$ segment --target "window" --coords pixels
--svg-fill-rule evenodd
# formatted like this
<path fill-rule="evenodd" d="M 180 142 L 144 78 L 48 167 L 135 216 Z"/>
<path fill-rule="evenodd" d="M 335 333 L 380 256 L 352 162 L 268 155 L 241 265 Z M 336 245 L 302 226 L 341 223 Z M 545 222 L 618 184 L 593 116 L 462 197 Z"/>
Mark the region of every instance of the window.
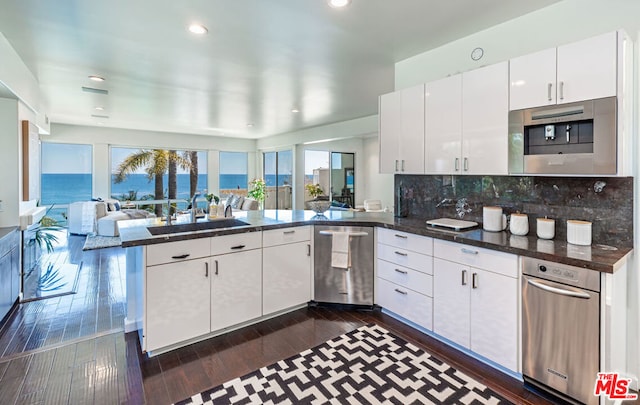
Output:
<path fill-rule="evenodd" d="M 319 184 L 325 195 L 329 197 L 332 201 L 332 205 L 339 207 L 346 208 L 355 206 L 355 175 L 354 164 L 355 154 L 351 153 L 305 150 L 305 185 L 310 184 Z M 305 188 L 305 200 L 312 199 Z"/>
<path fill-rule="evenodd" d="M 61 225 L 66 224 L 66 209 L 68 204 L 77 201 L 86 201 L 92 199 L 92 146 L 81 144 L 67 144 L 42 142 L 41 151 L 41 205 L 48 207 L 53 206 L 47 215 L 55 219 Z"/>
<path fill-rule="evenodd" d="M 267 186 L 267 198 L 264 205 L 266 209 L 292 209 L 292 184 L 293 162 L 293 154 L 291 150 L 286 151 L 272 152 L 265 152 L 263 155 L 263 166 L 264 179 Z"/>
<path fill-rule="evenodd" d="M 221 196 L 225 197 L 232 194 L 247 196 L 248 186 L 248 154 L 245 152 L 220 152 L 219 157 L 219 192 Z"/>
<path fill-rule="evenodd" d="M 305 186 L 308 184 L 319 184 L 323 191 L 323 195 L 328 196 L 330 195 L 330 177 L 329 169 L 330 153 L 327 151 L 321 151 L 305 150 L 305 177 L 304 182 Z M 305 188 L 305 200 L 310 200 L 311 198 Z"/>
<path fill-rule="evenodd" d="M 183 200 L 183 206 L 178 208 L 186 208 L 187 202 L 196 191 L 202 191 L 207 188 L 207 153 L 203 151 L 169 150 L 111 147 L 111 182 L 110 197 L 125 201 L 163 200 L 167 198 Z M 176 162 L 175 176 L 169 169 L 169 159 Z M 161 213 L 161 204 L 156 204 L 156 214 Z M 141 208 L 150 208 L 147 206 L 137 204 Z M 157 169 L 161 176 L 154 175 Z"/>

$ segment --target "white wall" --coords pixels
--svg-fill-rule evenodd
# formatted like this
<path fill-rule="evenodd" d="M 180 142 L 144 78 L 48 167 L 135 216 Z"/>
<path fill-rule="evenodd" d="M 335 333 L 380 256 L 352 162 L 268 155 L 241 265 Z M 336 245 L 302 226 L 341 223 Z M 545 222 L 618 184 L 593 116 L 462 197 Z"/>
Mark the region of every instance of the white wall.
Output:
<path fill-rule="evenodd" d="M 365 168 L 364 179 L 366 187 L 364 187 L 364 194 L 361 194 L 362 199 L 377 199 L 381 200 L 383 208 L 388 207 L 393 213 L 394 203 L 394 174 L 379 174 L 379 152 L 378 133 L 363 139 L 363 153 L 365 161 L 363 163 Z"/>
<path fill-rule="evenodd" d="M 18 101 L 13 99 L 0 98 L 0 141 L 2 145 L 0 149 L 0 197 L 3 209 L 0 213 L 0 227 L 18 226 L 19 222 L 18 204 L 21 198 L 20 191 L 21 175 L 19 153 L 20 148 L 19 143 L 19 122 Z"/>
<path fill-rule="evenodd" d="M 249 152 L 248 174 L 250 179 L 256 176 L 255 151 L 256 145 L 256 140 L 172 133 L 124 129 L 58 124 L 52 124 L 51 129 L 51 134 L 42 136 L 42 140 L 46 142 L 89 144 L 93 146 L 93 196 L 106 198 L 110 195 L 110 146 L 173 149 L 191 149 L 208 151 L 208 191 L 218 193 L 218 151 Z"/>
<path fill-rule="evenodd" d="M 583 39 L 622 28 L 636 41 L 640 36 L 640 0 L 565 0 L 564 1 L 450 43 L 436 49 L 411 57 L 396 64 L 395 87 L 399 89 L 466 71 L 485 65 L 507 60 L 513 57 Z M 640 374 L 640 304 L 639 300 L 640 288 L 638 254 L 631 257 L 627 284 L 629 301 L 628 306 L 627 346 L 628 371 L 637 378 Z M 625 133 L 626 139 L 621 140 L 626 145 L 631 145 L 634 152 L 632 169 L 635 180 L 635 216 L 640 219 L 640 184 L 639 173 L 640 143 L 638 139 L 638 125 L 640 113 L 639 91 L 638 55 L 640 48 L 636 42 L 635 48 L 633 81 L 635 110 L 633 114 L 633 125 L 631 130 Z M 470 52 L 477 47 L 483 47 L 485 56 L 478 62 L 471 60 Z M 640 249 L 640 225 L 636 220 L 635 235 L 635 250 Z"/>

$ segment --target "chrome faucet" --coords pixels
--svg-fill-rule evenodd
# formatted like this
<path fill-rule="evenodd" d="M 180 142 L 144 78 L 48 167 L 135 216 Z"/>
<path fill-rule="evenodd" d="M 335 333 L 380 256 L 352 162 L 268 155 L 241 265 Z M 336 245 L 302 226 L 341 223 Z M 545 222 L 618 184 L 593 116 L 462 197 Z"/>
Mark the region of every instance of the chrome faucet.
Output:
<path fill-rule="evenodd" d="M 191 200 L 190 218 L 192 223 L 196 222 L 197 218 L 196 217 L 196 198 L 202 194 L 199 192 L 195 192 Z"/>

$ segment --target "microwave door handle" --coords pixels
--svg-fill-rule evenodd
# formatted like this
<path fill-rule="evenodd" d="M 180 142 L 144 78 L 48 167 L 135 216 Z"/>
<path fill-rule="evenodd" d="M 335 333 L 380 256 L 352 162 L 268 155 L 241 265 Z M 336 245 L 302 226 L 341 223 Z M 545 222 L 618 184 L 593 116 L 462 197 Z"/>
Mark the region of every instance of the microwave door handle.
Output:
<path fill-rule="evenodd" d="M 527 279 L 527 283 L 542 290 L 550 292 L 561 295 L 579 298 L 586 299 L 591 298 L 591 295 L 581 290 L 576 289 L 569 290 L 549 285 L 540 280 Z"/>

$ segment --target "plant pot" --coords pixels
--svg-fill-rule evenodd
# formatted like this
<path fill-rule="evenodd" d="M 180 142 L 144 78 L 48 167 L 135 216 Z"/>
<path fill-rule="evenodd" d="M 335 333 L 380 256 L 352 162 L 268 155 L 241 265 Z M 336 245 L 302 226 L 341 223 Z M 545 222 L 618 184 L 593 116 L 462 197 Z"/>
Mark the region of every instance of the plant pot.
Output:
<path fill-rule="evenodd" d="M 309 209 L 317 213 L 317 214 L 321 214 L 327 211 L 331 206 L 331 202 L 327 199 L 316 199 L 312 200 L 306 201 L 306 205 L 307 209 Z"/>

